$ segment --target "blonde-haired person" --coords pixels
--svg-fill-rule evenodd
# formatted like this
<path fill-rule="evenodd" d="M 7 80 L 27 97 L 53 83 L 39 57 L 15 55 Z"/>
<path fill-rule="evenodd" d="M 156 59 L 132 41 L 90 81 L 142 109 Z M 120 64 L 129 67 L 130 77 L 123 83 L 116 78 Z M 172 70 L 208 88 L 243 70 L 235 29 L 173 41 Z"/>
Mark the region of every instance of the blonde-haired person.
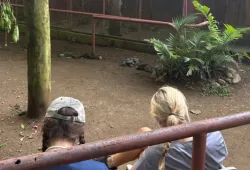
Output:
<path fill-rule="evenodd" d="M 152 146 L 145 148 L 117 154 L 113 155 L 107 159 L 107 163 L 109 167 L 116 167 L 127 162 L 134 160 L 139 158 L 134 165 L 130 170 L 191 170 L 192 150 L 192 142 L 193 138 L 191 137 L 175 141 L 173 141 L 168 143 Z M 159 89 L 153 96 L 151 102 L 151 113 L 153 117 L 158 122 L 161 127 L 168 127 L 188 123 L 190 122 L 189 112 L 185 96 L 178 90 L 172 87 L 166 86 Z M 206 165 L 206 170 L 219 170 L 224 160 L 228 154 L 225 142 L 221 132 L 208 133 L 207 138 Z M 149 128 L 142 128 L 141 131 L 149 131 Z"/>

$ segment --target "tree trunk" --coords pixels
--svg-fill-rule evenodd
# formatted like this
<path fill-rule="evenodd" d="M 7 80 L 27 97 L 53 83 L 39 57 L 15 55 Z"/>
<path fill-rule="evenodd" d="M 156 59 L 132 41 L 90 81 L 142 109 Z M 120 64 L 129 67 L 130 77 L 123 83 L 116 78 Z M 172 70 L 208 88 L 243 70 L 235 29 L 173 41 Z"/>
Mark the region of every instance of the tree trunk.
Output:
<path fill-rule="evenodd" d="M 27 28 L 28 36 L 27 56 L 28 64 L 28 117 L 33 118 L 38 118 L 42 116 L 46 113 L 46 110 L 50 101 L 51 85 L 51 53 L 50 30 L 50 25 L 49 4 L 49 0 L 25 0 L 24 2 L 25 10 L 25 16 Z"/>
<path fill-rule="evenodd" d="M 108 14 L 110 15 L 121 16 L 122 14 L 121 15 L 121 10 L 122 0 L 109 0 L 108 5 L 109 3 L 108 8 Z M 109 25 L 109 33 L 110 35 L 119 36 L 121 35 L 121 25 L 120 21 L 114 20 L 110 20 Z"/>

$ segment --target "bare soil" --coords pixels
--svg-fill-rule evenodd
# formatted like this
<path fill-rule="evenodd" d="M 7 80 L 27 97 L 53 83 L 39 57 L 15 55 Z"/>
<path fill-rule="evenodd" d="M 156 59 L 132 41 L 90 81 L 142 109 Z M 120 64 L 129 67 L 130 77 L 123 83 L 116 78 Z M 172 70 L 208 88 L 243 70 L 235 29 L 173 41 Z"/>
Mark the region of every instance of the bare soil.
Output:
<path fill-rule="evenodd" d="M 52 41 L 52 97 L 67 96 L 75 97 L 82 101 L 86 108 L 87 120 L 86 138 L 87 142 L 95 141 L 112 137 L 134 133 L 140 128 L 146 126 L 152 128 L 156 128 L 155 123 L 151 118 L 149 113 L 150 101 L 151 97 L 162 84 L 157 84 L 151 79 L 147 73 L 139 71 L 133 68 L 128 68 L 119 66 L 121 61 L 129 57 L 139 57 L 143 63 L 154 63 L 156 56 L 152 55 L 111 48 L 97 48 L 97 52 L 103 57 L 103 60 L 74 59 L 60 58 L 58 56 L 61 52 L 68 51 L 77 54 L 83 54 L 91 51 L 91 47 L 78 44 L 72 44 L 61 41 Z M 19 45 L 10 44 L 9 50 L 4 49 L 0 49 L 0 128 L 0 144 L 4 144 L 0 149 L 0 160 L 23 155 L 40 152 L 41 144 L 41 128 L 42 120 L 29 120 L 25 116 L 19 117 L 15 108 L 19 105 L 21 110 L 26 110 L 27 102 L 27 79 L 26 74 L 27 70 L 26 53 Z M 200 92 L 189 88 L 179 83 L 174 85 L 181 89 L 187 97 L 190 109 L 197 109 L 203 112 L 199 115 L 191 115 L 193 121 L 233 114 L 250 110 L 250 67 L 246 65 L 240 65 L 244 71 L 240 72 L 243 80 L 240 84 L 231 87 L 232 93 L 229 97 L 205 96 Z M 228 147 L 229 155 L 224 165 L 233 166 L 240 170 L 248 170 L 250 164 L 249 160 L 250 156 L 250 135 L 248 135 L 249 126 L 241 127 L 223 131 L 224 136 Z M 25 125 L 25 129 L 20 128 L 21 124 Z"/>

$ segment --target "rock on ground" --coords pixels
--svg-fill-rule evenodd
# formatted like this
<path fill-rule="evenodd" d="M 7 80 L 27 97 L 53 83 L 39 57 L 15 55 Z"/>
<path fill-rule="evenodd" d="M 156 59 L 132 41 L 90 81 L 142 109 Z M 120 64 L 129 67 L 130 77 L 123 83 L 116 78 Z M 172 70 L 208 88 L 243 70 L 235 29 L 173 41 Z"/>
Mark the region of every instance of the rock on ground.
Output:
<path fill-rule="evenodd" d="M 235 74 L 232 81 L 233 84 L 238 84 L 241 80 L 241 76 L 239 74 Z"/>

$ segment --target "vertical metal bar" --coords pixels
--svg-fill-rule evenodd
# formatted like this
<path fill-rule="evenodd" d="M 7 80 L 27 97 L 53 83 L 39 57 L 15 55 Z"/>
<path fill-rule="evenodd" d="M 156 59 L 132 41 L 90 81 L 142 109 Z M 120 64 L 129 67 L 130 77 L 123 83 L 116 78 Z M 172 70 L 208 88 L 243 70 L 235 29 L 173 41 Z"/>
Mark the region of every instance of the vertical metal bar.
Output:
<path fill-rule="evenodd" d="M 95 19 L 96 18 L 92 17 L 92 54 L 94 57 L 95 53 L 95 33 L 96 35 L 95 31 L 95 27 L 96 23 L 95 24 Z"/>
<path fill-rule="evenodd" d="M 102 10 L 103 14 L 106 14 L 106 0 L 103 0 L 103 9 Z"/>
<path fill-rule="evenodd" d="M 106 12 L 106 0 L 103 0 L 103 7 L 102 12 L 105 16 Z M 105 31 L 105 21 L 103 18 L 102 23 L 102 32 L 104 35 Z"/>
<path fill-rule="evenodd" d="M 205 170 L 206 151 L 206 142 L 207 134 L 205 133 L 204 133 L 194 136 L 193 143 L 192 161 L 192 170 Z"/>
<path fill-rule="evenodd" d="M 85 0 L 80 1 L 82 2 L 81 7 L 84 12 L 84 10 Z"/>
<path fill-rule="evenodd" d="M 188 12 L 187 13 L 188 9 L 187 10 L 188 6 L 187 8 L 188 4 L 187 0 L 183 0 L 183 3 L 182 8 L 183 6 L 182 12 L 182 16 L 185 17 L 186 17 Z"/>
<path fill-rule="evenodd" d="M 139 5 L 138 14 L 138 18 L 141 19 L 142 15 L 142 0 L 139 0 Z"/>
<path fill-rule="evenodd" d="M 14 7 L 15 12 L 15 16 L 17 20 L 18 18 L 18 10 L 19 12 L 18 7 Z M 15 0 L 15 4 L 18 4 L 18 2 L 19 1 Z"/>
<path fill-rule="evenodd" d="M 142 0 L 138 0 L 138 18 L 141 19 L 142 15 Z M 140 35 L 141 31 L 141 23 L 138 23 L 138 40 L 140 41 L 141 37 L 141 33 Z"/>
<path fill-rule="evenodd" d="M 150 11 L 150 18 L 148 19 L 153 20 L 153 0 L 151 0 L 149 1 Z"/>
<path fill-rule="evenodd" d="M 68 10 L 72 11 L 73 9 L 73 7 L 72 0 L 68 0 Z M 72 14 L 67 15 L 69 16 L 69 30 L 72 30 Z"/>

